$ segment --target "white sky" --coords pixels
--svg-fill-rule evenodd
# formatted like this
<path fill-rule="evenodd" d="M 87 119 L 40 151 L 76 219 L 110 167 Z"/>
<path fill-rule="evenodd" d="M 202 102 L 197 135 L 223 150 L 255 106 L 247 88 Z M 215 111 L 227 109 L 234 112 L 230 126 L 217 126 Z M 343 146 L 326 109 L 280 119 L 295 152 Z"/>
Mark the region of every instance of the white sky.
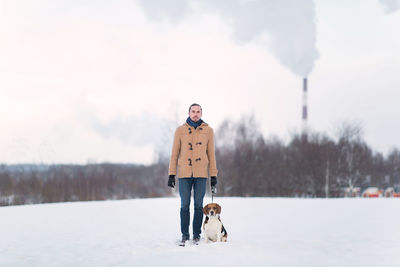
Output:
<path fill-rule="evenodd" d="M 242 115 L 254 114 L 265 137 L 277 135 L 287 141 L 290 132 L 301 128 L 302 79 L 283 66 L 270 50 L 256 42 L 239 43 L 234 40 L 232 25 L 216 13 L 191 13 L 177 21 L 162 20 L 158 21 L 148 18 L 137 1 L 58 1 L 0 0 L 0 112 L 2 119 L 0 126 L 0 163 L 84 163 L 91 161 L 150 163 L 154 158 L 153 148 L 169 152 L 174 127 L 186 119 L 188 106 L 195 101 L 203 106 L 203 119 L 216 129 L 224 119 L 238 120 Z M 331 134 L 339 123 L 346 120 L 363 122 L 365 139 L 375 150 L 386 153 L 393 147 L 400 147 L 400 129 L 397 108 L 400 97 L 400 33 L 400 11 L 388 13 L 379 0 L 327 1 L 317 0 L 315 4 L 318 58 L 309 77 L 309 123 L 311 128 Z"/>

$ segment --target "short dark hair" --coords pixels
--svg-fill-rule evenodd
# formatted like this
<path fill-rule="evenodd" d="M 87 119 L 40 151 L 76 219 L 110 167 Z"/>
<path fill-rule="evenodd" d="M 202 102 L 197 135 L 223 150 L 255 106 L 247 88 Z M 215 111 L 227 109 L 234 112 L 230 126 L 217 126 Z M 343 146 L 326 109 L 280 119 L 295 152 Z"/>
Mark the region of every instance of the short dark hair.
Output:
<path fill-rule="evenodd" d="M 190 113 L 191 107 L 195 106 L 199 106 L 202 112 L 202 108 L 199 104 L 195 103 L 194 103 L 190 105 L 189 109 L 189 113 Z"/>

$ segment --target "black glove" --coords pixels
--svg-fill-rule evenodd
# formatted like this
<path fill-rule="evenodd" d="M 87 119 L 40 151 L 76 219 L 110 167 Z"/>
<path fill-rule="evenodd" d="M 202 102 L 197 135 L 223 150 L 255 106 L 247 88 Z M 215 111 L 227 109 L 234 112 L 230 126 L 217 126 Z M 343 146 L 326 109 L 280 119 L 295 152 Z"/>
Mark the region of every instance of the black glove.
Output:
<path fill-rule="evenodd" d="M 175 184 L 175 175 L 169 175 L 168 184 L 169 187 L 174 188 Z"/>
<path fill-rule="evenodd" d="M 216 191 L 217 177 L 213 176 L 211 176 L 211 190 L 213 194 L 215 194 L 217 190 Z"/>

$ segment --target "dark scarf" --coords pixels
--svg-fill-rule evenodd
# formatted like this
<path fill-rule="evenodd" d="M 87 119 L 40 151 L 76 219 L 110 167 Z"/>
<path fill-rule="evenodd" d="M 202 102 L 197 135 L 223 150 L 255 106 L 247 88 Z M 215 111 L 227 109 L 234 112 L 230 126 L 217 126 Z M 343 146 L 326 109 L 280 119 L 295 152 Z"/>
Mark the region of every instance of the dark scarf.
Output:
<path fill-rule="evenodd" d="M 203 123 L 204 122 L 200 119 L 199 121 L 195 122 L 188 117 L 186 121 L 189 125 L 195 128 L 195 129 Z"/>

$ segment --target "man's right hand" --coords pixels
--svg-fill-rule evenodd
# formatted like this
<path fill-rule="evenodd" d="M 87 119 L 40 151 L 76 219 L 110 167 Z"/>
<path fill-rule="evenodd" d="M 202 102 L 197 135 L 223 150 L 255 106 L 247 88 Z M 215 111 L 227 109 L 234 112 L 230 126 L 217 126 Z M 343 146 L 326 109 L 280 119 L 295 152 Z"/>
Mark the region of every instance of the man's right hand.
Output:
<path fill-rule="evenodd" d="M 168 184 L 169 187 L 174 188 L 175 184 L 175 175 L 169 175 Z"/>

